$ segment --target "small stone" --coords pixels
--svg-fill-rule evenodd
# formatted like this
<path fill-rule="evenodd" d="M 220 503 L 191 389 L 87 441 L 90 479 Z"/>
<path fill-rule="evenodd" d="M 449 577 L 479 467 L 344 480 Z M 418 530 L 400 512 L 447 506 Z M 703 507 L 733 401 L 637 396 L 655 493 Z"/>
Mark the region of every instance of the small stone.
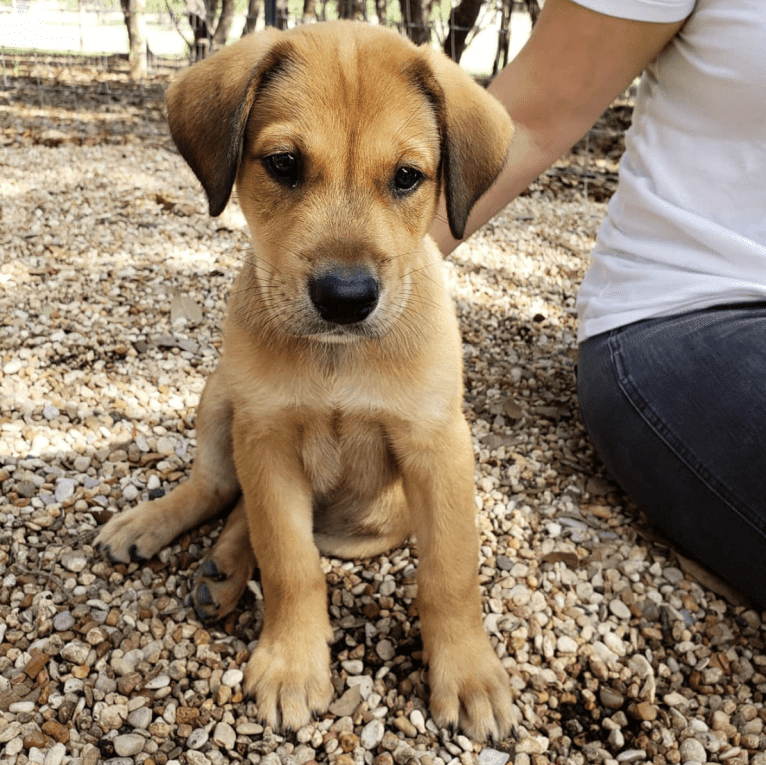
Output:
<path fill-rule="evenodd" d="M 169 455 L 175 453 L 175 445 L 174 441 L 169 438 L 162 436 L 157 441 L 157 452 L 162 455 Z"/>
<path fill-rule="evenodd" d="M 76 485 L 72 479 L 66 478 L 62 478 L 57 481 L 55 488 L 55 500 L 60 503 L 68 501 L 74 496 Z M 87 563 L 87 559 L 85 559 L 85 563 L 82 568 L 77 569 L 77 571 L 81 571 Z M 71 571 L 75 571 L 75 569 L 68 568 L 64 562 L 64 566 Z M 85 557 L 80 554 L 80 557 Z"/>
<path fill-rule="evenodd" d="M 19 736 L 8 741 L 5 746 L 4 753 L 5 757 L 15 757 L 24 747 L 23 739 Z"/>
<path fill-rule="evenodd" d="M 617 751 L 621 750 L 624 746 L 625 742 L 624 736 L 620 729 L 613 729 L 609 734 L 607 741 L 608 744 L 613 751 Z"/>
<path fill-rule="evenodd" d="M 609 610 L 618 618 L 624 620 L 630 620 L 632 615 L 629 608 L 622 600 L 615 598 L 609 602 Z"/>
<path fill-rule="evenodd" d="M 36 678 L 39 673 L 43 670 L 48 662 L 50 657 L 44 653 L 40 653 L 35 656 L 25 665 L 24 670 L 25 674 L 31 679 Z"/>
<path fill-rule="evenodd" d="M 61 632 L 71 630 L 75 623 L 75 619 L 69 611 L 63 611 L 56 614 L 53 619 L 53 625 L 55 630 Z"/>
<path fill-rule="evenodd" d="M 695 738 L 686 738 L 680 745 L 679 749 L 682 763 L 693 762 L 703 763 L 707 762 L 707 757 L 704 746 Z"/>
<path fill-rule="evenodd" d="M 624 696 L 618 691 L 607 686 L 601 686 L 599 690 L 599 697 L 601 704 L 609 709 L 619 709 L 623 704 L 625 700 Z"/>
<path fill-rule="evenodd" d="M 626 750 L 617 755 L 616 759 L 618 763 L 629 763 L 642 761 L 646 759 L 646 750 L 632 749 L 630 750 Z"/>
<path fill-rule="evenodd" d="M 359 686 L 351 686 L 342 696 L 330 705 L 329 710 L 331 713 L 339 717 L 343 717 L 351 715 L 357 708 L 361 702 L 361 692 Z"/>
<path fill-rule="evenodd" d="M 689 703 L 689 699 L 679 693 L 674 691 L 664 695 L 663 700 L 666 705 L 673 707 L 684 705 Z"/>
<path fill-rule="evenodd" d="M 46 420 L 50 420 L 54 419 L 60 415 L 60 410 L 55 406 L 51 404 L 44 405 L 44 407 L 42 412 L 43 416 Z"/>
<path fill-rule="evenodd" d="M 237 735 L 250 736 L 257 736 L 263 733 L 264 728 L 258 723 L 250 721 L 245 721 L 237 724 L 236 731 Z"/>
<path fill-rule="evenodd" d="M 496 555 L 496 563 L 497 567 L 501 570 L 509 571 L 513 568 L 514 563 L 512 559 L 504 555 Z"/>
<path fill-rule="evenodd" d="M 62 762 L 66 754 L 66 746 L 62 743 L 56 743 L 45 755 L 43 762 L 43 765 L 61 765 Z"/>
<path fill-rule="evenodd" d="M 629 658 L 628 664 L 635 674 L 640 678 L 644 679 L 653 675 L 654 671 L 648 660 L 642 654 L 635 654 Z"/>
<path fill-rule="evenodd" d="M 652 721 L 656 719 L 658 715 L 658 710 L 652 703 L 648 702 L 631 703 L 627 709 L 628 715 L 640 721 Z"/>
<path fill-rule="evenodd" d="M 374 682 L 372 677 L 368 675 L 352 675 L 347 678 L 347 684 L 349 688 L 353 686 L 358 686 L 362 700 L 367 700 L 373 692 Z"/>
<path fill-rule="evenodd" d="M 394 726 L 403 733 L 407 738 L 415 738 L 418 733 L 417 729 L 406 717 L 402 716 L 394 719 Z"/>
<path fill-rule="evenodd" d="M 128 724 L 137 729 L 148 729 L 152 721 L 152 711 L 149 707 L 143 706 L 129 713 L 127 720 Z"/>
<path fill-rule="evenodd" d="M 487 747 L 482 749 L 478 758 L 478 765 L 506 765 L 510 758 L 510 754 L 505 752 L 501 752 L 492 748 Z M 526 757 L 528 763 L 530 758 L 525 754 L 516 756 L 515 762 L 520 763 L 522 757 Z"/>
<path fill-rule="evenodd" d="M 114 749 L 116 754 L 123 757 L 132 757 L 142 751 L 146 740 L 142 735 L 133 733 L 118 735 L 114 740 Z"/>
<path fill-rule="evenodd" d="M 123 490 L 122 494 L 124 499 L 129 502 L 135 501 L 138 497 L 140 493 L 138 488 L 133 484 L 128 484 Z"/>
<path fill-rule="evenodd" d="M 222 685 L 233 688 L 242 682 L 244 675 L 243 671 L 237 668 L 232 668 L 224 672 L 221 678 Z"/>
<path fill-rule="evenodd" d="M 341 662 L 341 666 L 351 675 L 360 675 L 364 670 L 364 665 L 362 661 L 356 659 L 352 659 Z"/>
<path fill-rule="evenodd" d="M 208 732 L 203 728 L 197 728 L 189 735 L 186 741 L 187 747 L 194 750 L 200 749 L 207 743 L 209 736 Z"/>
<path fill-rule="evenodd" d="M 46 740 L 45 736 L 38 726 L 35 726 L 25 732 L 23 739 L 23 747 L 27 750 L 35 748 L 41 748 L 45 746 Z"/>
<path fill-rule="evenodd" d="M 410 713 L 410 720 L 420 734 L 425 734 L 426 730 L 425 722 L 425 718 L 423 714 L 420 710 L 416 709 Z"/>
<path fill-rule="evenodd" d="M 62 566 L 69 571 L 75 573 L 79 573 L 85 569 L 88 563 L 87 557 L 82 552 L 76 551 L 64 555 L 61 560 Z"/>
<path fill-rule="evenodd" d="M 157 690 L 169 686 L 171 681 L 169 676 L 167 674 L 163 673 L 152 679 L 147 682 L 144 687 L 149 690 Z"/>
<path fill-rule="evenodd" d="M 1 728 L 0 726 L 0 744 L 4 744 L 22 733 L 22 726 L 20 722 L 16 721 L 10 722 L 6 720 Z"/>
<path fill-rule="evenodd" d="M 79 640 L 73 640 L 65 645 L 60 652 L 61 657 L 74 664 L 79 665 L 85 665 L 91 650 L 91 646 Z"/>
<path fill-rule="evenodd" d="M 73 467 L 76 472 L 81 473 L 85 473 L 91 465 L 91 458 L 83 455 L 79 455 L 74 459 L 73 463 Z"/>
<path fill-rule="evenodd" d="M 10 704 L 7 710 L 13 714 L 17 714 L 30 713 L 34 711 L 35 707 L 34 701 L 18 701 Z"/>
<path fill-rule="evenodd" d="M 223 722 L 219 722 L 216 726 L 213 733 L 213 739 L 214 743 L 228 750 L 233 750 L 236 744 L 236 733 L 230 724 Z"/>
<path fill-rule="evenodd" d="M 375 648 L 377 654 L 382 661 L 389 661 L 395 657 L 395 650 L 391 640 L 383 639 L 378 642 Z"/>
<path fill-rule="evenodd" d="M 337 737 L 342 751 L 346 753 L 351 752 L 359 745 L 359 737 L 351 731 L 344 731 Z"/>
<path fill-rule="evenodd" d="M 43 732 L 52 737 L 56 741 L 65 744 L 69 742 L 70 736 L 70 731 L 68 727 L 60 723 L 56 720 L 51 719 L 42 724 L 42 728 Z"/>
<path fill-rule="evenodd" d="M 370 751 L 376 748 L 382 740 L 385 733 L 384 723 L 376 719 L 364 726 L 360 734 L 359 740 L 363 749 Z"/>
<path fill-rule="evenodd" d="M 574 639 L 565 635 L 561 635 L 557 640 L 556 646 L 558 651 L 565 654 L 573 654 L 577 652 L 578 646 Z"/>

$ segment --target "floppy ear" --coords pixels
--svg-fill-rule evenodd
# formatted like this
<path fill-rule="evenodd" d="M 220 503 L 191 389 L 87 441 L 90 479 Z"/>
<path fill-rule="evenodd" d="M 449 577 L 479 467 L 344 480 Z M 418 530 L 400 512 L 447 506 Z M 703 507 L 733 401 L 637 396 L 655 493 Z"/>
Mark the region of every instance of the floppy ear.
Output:
<path fill-rule="evenodd" d="M 457 240 L 463 237 L 468 216 L 477 199 L 488 190 L 504 166 L 513 130 L 511 120 L 501 104 L 456 64 L 440 52 L 424 46 L 421 50 L 425 52 L 433 79 L 430 87 L 426 84 L 436 108 L 442 136 L 442 174 L 450 231 Z"/>
<path fill-rule="evenodd" d="M 246 124 L 260 84 L 279 67 L 282 58 L 280 48 L 281 33 L 272 28 L 260 33 L 250 35 L 191 66 L 172 82 L 166 93 L 166 104 L 171 134 L 178 149 L 201 183 L 208 197 L 210 215 L 216 216 L 223 212 L 231 193 L 241 157 Z"/>

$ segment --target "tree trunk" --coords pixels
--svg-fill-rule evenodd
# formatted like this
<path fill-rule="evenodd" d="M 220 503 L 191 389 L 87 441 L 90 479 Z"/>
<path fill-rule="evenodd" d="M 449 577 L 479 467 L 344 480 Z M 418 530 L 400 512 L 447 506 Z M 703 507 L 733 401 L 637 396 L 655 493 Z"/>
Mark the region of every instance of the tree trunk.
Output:
<path fill-rule="evenodd" d="M 247 13 L 242 33 L 242 36 L 252 33 L 256 27 L 261 8 L 261 0 L 249 0 Z"/>
<path fill-rule="evenodd" d="M 302 23 L 311 23 L 316 22 L 316 0 L 304 0 L 302 18 Z"/>
<path fill-rule="evenodd" d="M 400 0 L 402 20 L 407 36 L 414 42 L 419 45 L 430 41 L 431 35 L 431 31 L 428 21 L 431 2 L 426 3 L 421 0 Z"/>
<path fill-rule="evenodd" d="M 147 43 L 145 19 L 144 15 L 145 9 L 145 0 L 120 0 L 127 28 L 129 43 L 129 66 L 131 79 L 137 80 L 145 78 L 147 74 Z"/>
<path fill-rule="evenodd" d="M 379 24 L 384 26 L 387 25 L 387 5 L 386 0 L 375 0 L 376 15 L 377 15 Z"/>
<path fill-rule="evenodd" d="M 217 49 L 225 46 L 231 30 L 235 9 L 234 0 L 223 0 L 221 8 L 221 14 L 216 27 L 215 33 L 213 37 L 213 47 Z"/>
<path fill-rule="evenodd" d="M 469 34 L 473 29 L 479 15 L 483 0 L 461 0 L 461 2 L 451 10 L 449 20 L 449 31 L 444 44 L 444 52 L 458 64 L 466 46 L 466 40 Z"/>
<path fill-rule="evenodd" d="M 498 45 L 494 62 L 492 76 L 493 78 L 497 75 L 498 71 L 506 66 L 508 62 L 510 39 L 510 24 L 513 5 L 513 0 L 502 0 L 501 19 L 500 28 L 498 32 Z"/>
<path fill-rule="evenodd" d="M 363 18 L 362 2 L 359 0 L 338 0 L 338 14 L 340 19 L 348 19 L 359 20 Z"/>

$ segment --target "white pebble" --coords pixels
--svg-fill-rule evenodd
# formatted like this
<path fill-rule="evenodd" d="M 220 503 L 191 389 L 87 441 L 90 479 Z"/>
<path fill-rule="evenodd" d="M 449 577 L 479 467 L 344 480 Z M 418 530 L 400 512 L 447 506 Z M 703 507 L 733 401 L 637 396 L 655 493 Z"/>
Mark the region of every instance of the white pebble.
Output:
<path fill-rule="evenodd" d="M 577 652 L 578 646 L 574 639 L 566 635 L 558 636 L 557 643 L 557 649 L 560 653 L 573 654 Z"/>
<path fill-rule="evenodd" d="M 54 745 L 45 755 L 43 762 L 43 765 L 61 765 L 62 762 L 66 754 L 66 748 L 64 744 L 59 742 Z"/>
<path fill-rule="evenodd" d="M 362 748 L 369 751 L 378 746 L 382 740 L 385 733 L 385 725 L 379 720 L 373 720 L 365 725 L 360 734 L 359 741 Z"/>
<path fill-rule="evenodd" d="M 232 727 L 232 726 L 225 722 L 219 722 L 214 729 L 213 738 L 214 743 L 228 750 L 232 750 L 236 743 L 236 733 Z"/>
<path fill-rule="evenodd" d="M 233 668 L 224 672 L 221 678 L 222 685 L 233 688 L 238 684 L 242 682 L 244 675 L 243 671 L 237 668 Z"/>
<path fill-rule="evenodd" d="M 701 743 L 695 738 L 686 738 L 681 744 L 679 748 L 682 763 L 692 762 L 705 763 L 707 760 L 705 749 Z"/>
<path fill-rule="evenodd" d="M 612 613 L 613 614 L 620 619 L 629 620 L 632 615 L 627 605 L 621 600 L 616 598 L 609 602 L 609 608 Z"/>
<path fill-rule="evenodd" d="M 209 736 L 208 732 L 203 728 L 197 728 L 188 737 L 185 744 L 191 749 L 195 750 L 203 747 L 207 743 Z"/>
<path fill-rule="evenodd" d="M 117 736 L 114 740 L 114 749 L 116 754 L 123 757 L 130 757 L 140 753 L 143 749 L 146 739 L 140 734 L 131 733 Z"/>
<path fill-rule="evenodd" d="M 70 500 L 74 495 L 76 484 L 72 479 L 66 478 L 62 478 L 57 481 L 55 489 L 55 498 L 57 502 L 64 502 Z"/>
<path fill-rule="evenodd" d="M 138 498 L 140 492 L 138 488 L 133 484 L 128 484 L 123 490 L 122 494 L 125 500 L 132 502 Z"/>

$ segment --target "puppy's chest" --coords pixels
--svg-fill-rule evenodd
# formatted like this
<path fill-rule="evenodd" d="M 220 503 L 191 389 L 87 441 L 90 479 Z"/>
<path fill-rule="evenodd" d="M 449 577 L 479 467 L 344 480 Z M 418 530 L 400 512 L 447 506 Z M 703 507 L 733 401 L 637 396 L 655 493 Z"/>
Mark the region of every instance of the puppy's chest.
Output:
<path fill-rule="evenodd" d="M 326 495 L 344 484 L 355 483 L 360 477 L 391 471 L 393 462 L 382 425 L 373 419 L 342 415 L 336 412 L 325 417 L 309 417 L 300 423 L 298 429 L 298 451 L 306 474 L 316 495 Z"/>

